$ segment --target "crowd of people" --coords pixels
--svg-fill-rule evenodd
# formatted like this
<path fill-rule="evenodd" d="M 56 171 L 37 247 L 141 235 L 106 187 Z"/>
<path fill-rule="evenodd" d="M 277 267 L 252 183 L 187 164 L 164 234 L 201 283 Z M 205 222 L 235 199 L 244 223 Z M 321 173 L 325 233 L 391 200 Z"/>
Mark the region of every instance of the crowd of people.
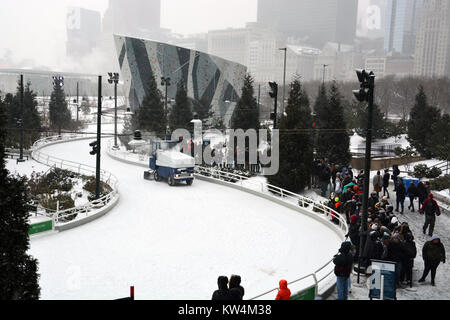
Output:
<path fill-rule="evenodd" d="M 395 283 L 397 289 L 412 285 L 414 261 L 418 254 L 414 235 L 407 222 L 400 223 L 398 215 L 404 215 L 404 201 L 408 195 L 410 202 L 408 208 L 411 212 L 415 212 L 415 201 L 418 201 L 417 209 L 420 214 L 425 216 L 425 222 L 423 226 L 423 234 L 432 238 L 424 244 L 421 252 L 424 263 L 423 273 L 418 282 L 424 282 L 431 271 L 431 285 L 435 286 L 436 271 L 440 263 L 445 263 L 446 259 L 445 249 L 438 235 L 433 235 L 437 216 L 441 214 L 439 204 L 435 201 L 428 182 L 410 182 L 407 186 L 401 177 L 399 167 L 394 165 L 391 176 L 389 169 L 385 169 L 383 176 L 379 170 L 372 180 L 373 189 L 368 199 L 367 223 L 366 228 L 362 228 L 362 206 L 364 190 L 364 170 L 354 173 L 351 165 L 340 168 L 333 164 L 328 164 L 325 159 L 314 161 L 312 179 L 311 183 L 313 188 L 319 188 L 322 196 L 329 194 L 327 205 L 331 210 L 331 219 L 334 223 L 339 224 L 339 218 L 332 213 L 336 212 L 347 221 L 348 232 L 339 252 L 333 259 L 335 266 L 334 272 L 337 278 L 338 300 L 347 300 L 351 283 L 350 276 L 354 267 L 358 265 L 357 271 L 363 273 L 367 271 L 373 260 L 395 262 Z M 213 300 L 242 300 L 244 291 L 240 284 L 240 276 L 232 276 L 229 282 L 227 277 L 221 276 L 218 280 L 219 289 L 213 293 Z M 289 300 L 291 296 L 286 280 L 280 280 L 276 300 Z M 395 208 L 390 202 L 389 183 L 393 180 L 395 196 Z"/>

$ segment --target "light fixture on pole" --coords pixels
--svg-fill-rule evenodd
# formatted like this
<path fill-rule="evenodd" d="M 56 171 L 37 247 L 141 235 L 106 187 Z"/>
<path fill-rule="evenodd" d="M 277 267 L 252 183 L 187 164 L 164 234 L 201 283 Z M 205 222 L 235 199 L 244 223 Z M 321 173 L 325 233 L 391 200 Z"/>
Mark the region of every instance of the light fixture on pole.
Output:
<path fill-rule="evenodd" d="M 112 72 L 108 73 L 109 77 L 108 82 L 110 84 L 114 84 L 114 88 L 115 106 L 115 113 L 114 132 L 114 144 L 113 149 L 119 149 L 119 147 L 117 141 L 117 85 L 119 82 L 119 74 L 117 73 L 110 73 Z"/>
<path fill-rule="evenodd" d="M 168 126 L 168 87 L 171 86 L 171 78 L 169 77 L 161 77 L 161 86 L 165 86 L 165 109 L 164 114 L 166 122 L 166 123 Z M 166 135 L 167 133 L 167 126 L 166 127 Z"/>
<path fill-rule="evenodd" d="M 284 51 L 284 65 L 283 82 L 283 91 L 282 108 L 282 113 L 284 113 L 285 107 L 285 97 L 286 79 L 286 71 L 287 53 L 287 47 L 278 49 Z"/>

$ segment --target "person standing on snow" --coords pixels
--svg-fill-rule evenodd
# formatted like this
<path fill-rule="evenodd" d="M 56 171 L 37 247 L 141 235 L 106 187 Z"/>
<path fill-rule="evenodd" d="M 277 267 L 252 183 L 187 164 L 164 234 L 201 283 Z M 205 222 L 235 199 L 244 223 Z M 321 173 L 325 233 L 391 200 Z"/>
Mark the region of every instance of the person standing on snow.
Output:
<path fill-rule="evenodd" d="M 230 291 L 229 293 L 228 284 L 228 278 L 225 276 L 219 276 L 218 281 L 218 290 L 214 291 L 212 298 L 213 301 L 224 301 L 231 300 Z"/>
<path fill-rule="evenodd" d="M 229 284 L 229 291 L 231 298 L 231 300 L 243 300 L 243 295 L 244 297 L 245 292 L 244 288 L 241 285 L 241 277 L 238 275 L 233 275 L 230 277 Z"/>
<path fill-rule="evenodd" d="M 399 179 L 396 191 L 396 212 L 399 212 L 399 204 L 401 208 L 401 209 L 400 213 L 403 214 L 404 212 L 404 203 L 406 196 L 406 189 L 403 183 L 402 179 Z"/>
<path fill-rule="evenodd" d="M 379 194 L 382 190 L 382 179 L 380 171 L 377 171 L 376 177 L 375 175 L 373 178 L 373 187 L 376 193 L 377 193 L 377 197 L 379 197 Z"/>
<path fill-rule="evenodd" d="M 280 280 L 279 285 L 279 290 L 275 299 L 276 300 L 290 300 L 291 295 L 291 291 L 288 289 L 286 280 Z"/>
<path fill-rule="evenodd" d="M 425 223 L 423 227 L 423 233 L 426 234 L 426 231 L 429 225 L 429 236 L 432 236 L 434 231 L 436 216 L 440 216 L 440 209 L 437 203 L 433 198 L 433 194 L 429 193 L 428 198 L 424 203 L 422 207 L 419 211 L 420 215 L 425 213 Z"/>
<path fill-rule="evenodd" d="M 388 200 L 390 197 L 388 189 L 389 185 L 389 181 L 390 177 L 389 171 L 390 170 L 386 169 L 384 174 L 383 177 L 383 196 L 387 195 Z"/>
<path fill-rule="evenodd" d="M 334 256 L 333 262 L 335 265 L 334 272 L 337 278 L 337 282 L 338 300 L 348 300 L 348 289 L 349 279 L 351 272 L 353 264 L 353 256 L 351 252 L 350 252 L 352 245 L 350 242 L 343 242 L 340 249 L 338 254 Z"/>
<path fill-rule="evenodd" d="M 445 263 L 446 260 L 445 249 L 438 236 L 433 236 L 430 241 L 426 242 L 423 247 L 422 252 L 422 256 L 424 261 L 425 267 L 423 274 L 419 282 L 424 282 L 430 271 L 431 271 L 431 285 L 435 287 L 435 277 L 437 268 L 440 262 Z"/>
<path fill-rule="evenodd" d="M 414 203 L 415 198 L 418 196 L 418 191 L 416 186 L 413 181 L 412 181 L 409 186 L 407 191 L 409 195 L 410 200 L 410 204 L 407 208 L 411 210 L 411 212 L 415 212 Z"/>
<path fill-rule="evenodd" d="M 403 269 L 402 267 L 400 279 L 403 284 L 411 285 L 412 279 L 412 274 L 414 263 L 414 259 L 416 258 L 417 252 L 416 243 L 415 243 L 413 234 L 409 231 L 405 236 L 405 241 L 403 242 L 404 254 L 405 252 L 404 260 L 402 263 Z M 404 282 L 406 278 L 406 283 Z"/>

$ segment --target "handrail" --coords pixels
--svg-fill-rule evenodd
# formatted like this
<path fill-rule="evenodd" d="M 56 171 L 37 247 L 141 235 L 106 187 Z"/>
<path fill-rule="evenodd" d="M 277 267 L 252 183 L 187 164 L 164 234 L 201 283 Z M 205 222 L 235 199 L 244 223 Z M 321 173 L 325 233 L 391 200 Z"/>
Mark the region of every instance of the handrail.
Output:
<path fill-rule="evenodd" d="M 80 134 L 71 134 L 69 135 L 55 136 L 43 138 L 37 141 L 33 144 L 31 156 L 36 161 L 45 165 L 71 171 L 80 174 L 95 174 L 97 168 L 87 165 L 68 160 L 61 159 L 41 152 L 40 149 L 54 142 L 88 139 L 94 136 L 91 135 Z M 49 216 L 53 218 L 56 223 L 64 223 L 64 220 L 80 213 L 85 213 L 88 217 L 89 212 L 97 207 L 102 207 L 109 203 L 113 199 L 114 199 L 118 192 L 117 188 L 118 182 L 117 178 L 111 173 L 101 169 L 101 180 L 107 184 L 112 188 L 111 192 L 97 200 L 94 200 L 86 204 L 63 210 L 57 211 L 45 208 L 45 210 L 52 212 Z"/>
<path fill-rule="evenodd" d="M 315 214 L 314 209 L 327 216 L 331 214 L 339 221 L 339 225 L 335 226 L 343 239 L 348 232 L 348 227 L 345 219 L 337 212 L 319 202 L 273 185 L 262 182 L 251 181 L 246 177 L 212 168 L 196 167 L 196 173 L 202 175 L 223 181 L 227 179 L 232 178 L 243 187 L 262 193 L 272 193 L 272 196 L 277 197 L 275 196 L 281 197 L 283 201 L 287 201 L 285 199 L 297 201 L 298 206 L 300 202 L 303 208 Z M 318 279 L 318 274 L 327 267 L 333 267 L 332 258 L 315 271 L 298 279 L 292 281 L 288 283 L 290 285 L 312 277 L 315 283 L 316 289 L 316 295 L 318 289 L 319 283 L 328 278 L 333 273 L 334 267 L 323 276 Z M 268 294 L 278 290 L 278 288 L 274 288 L 250 299 L 251 300 L 257 299 Z M 313 206 L 311 211 L 305 208 L 305 203 Z M 255 189 L 249 187 L 248 185 L 255 187 Z"/>

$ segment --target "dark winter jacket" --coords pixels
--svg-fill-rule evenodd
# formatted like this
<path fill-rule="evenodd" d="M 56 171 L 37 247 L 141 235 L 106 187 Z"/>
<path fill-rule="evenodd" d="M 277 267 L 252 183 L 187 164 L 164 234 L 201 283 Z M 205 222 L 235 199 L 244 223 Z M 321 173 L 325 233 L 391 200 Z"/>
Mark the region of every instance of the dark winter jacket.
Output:
<path fill-rule="evenodd" d="M 381 242 L 378 241 L 378 232 L 374 231 L 372 231 L 366 241 L 365 247 L 364 248 L 362 257 L 368 259 L 379 259 L 381 255 L 382 251 Z"/>
<path fill-rule="evenodd" d="M 394 166 L 393 169 L 393 178 L 395 178 L 400 175 L 401 172 L 400 171 L 398 167 L 399 166 Z"/>
<path fill-rule="evenodd" d="M 279 290 L 275 299 L 276 300 L 290 300 L 291 295 L 291 291 L 288 289 L 286 280 L 282 280 L 279 282 L 279 286 L 280 290 Z"/>
<path fill-rule="evenodd" d="M 244 288 L 240 285 L 241 281 L 241 277 L 237 275 L 233 275 L 230 279 L 229 286 L 229 291 L 231 298 L 231 300 L 243 300 L 243 297 L 245 292 Z"/>
<path fill-rule="evenodd" d="M 333 261 L 335 265 L 334 272 L 336 276 L 341 277 L 349 277 L 351 273 L 351 269 L 353 264 L 353 256 L 351 252 L 350 251 L 351 247 L 351 243 L 349 242 L 344 242 L 339 250 L 339 254 L 335 255 Z"/>
<path fill-rule="evenodd" d="M 387 259 L 388 261 L 399 262 L 405 261 L 405 253 L 402 242 L 397 243 L 391 240 L 388 247 L 388 254 Z"/>
<path fill-rule="evenodd" d="M 397 199 L 401 201 L 405 200 L 406 196 L 406 189 L 404 185 L 400 183 L 397 185 L 396 194 Z"/>
<path fill-rule="evenodd" d="M 436 215 L 438 216 L 441 214 L 439 206 L 432 196 L 430 195 L 428 199 L 423 203 L 422 207 L 419 212 L 423 214 L 432 216 Z"/>
<path fill-rule="evenodd" d="M 414 259 L 417 255 L 417 250 L 415 242 L 412 240 L 408 240 L 406 241 L 405 241 L 403 246 L 405 255 L 405 259 L 409 261 Z"/>
<path fill-rule="evenodd" d="M 329 181 L 331 177 L 331 173 L 329 167 L 325 164 L 322 165 L 321 170 L 319 176 L 319 180 L 324 182 Z"/>
<path fill-rule="evenodd" d="M 431 241 L 429 241 L 424 244 L 422 251 L 422 256 L 424 260 L 428 261 L 437 262 L 442 261 L 440 262 L 445 262 L 446 257 L 445 254 L 445 249 L 442 243 L 440 242 L 436 244 Z"/>
<path fill-rule="evenodd" d="M 416 186 L 413 181 L 412 183 L 411 181 L 411 183 L 408 188 L 407 192 L 408 192 L 410 198 L 414 198 L 418 196 L 418 191 Z"/>
<path fill-rule="evenodd" d="M 370 196 L 368 200 L 368 207 L 373 209 L 372 210 L 376 209 L 375 208 L 375 205 L 379 202 L 379 198 L 378 197 L 374 197 Z"/>
<path fill-rule="evenodd" d="M 417 187 L 417 197 L 422 201 L 424 201 L 427 197 L 427 191 L 423 183 L 421 182 L 420 181 Z"/>
<path fill-rule="evenodd" d="M 231 300 L 230 292 L 229 291 L 227 286 L 228 284 L 228 278 L 224 276 L 220 276 L 218 279 L 218 290 L 214 291 L 212 298 L 212 300 Z"/>
<path fill-rule="evenodd" d="M 386 189 L 389 185 L 390 174 L 387 172 L 386 172 L 383 177 L 383 187 L 386 187 Z"/>

